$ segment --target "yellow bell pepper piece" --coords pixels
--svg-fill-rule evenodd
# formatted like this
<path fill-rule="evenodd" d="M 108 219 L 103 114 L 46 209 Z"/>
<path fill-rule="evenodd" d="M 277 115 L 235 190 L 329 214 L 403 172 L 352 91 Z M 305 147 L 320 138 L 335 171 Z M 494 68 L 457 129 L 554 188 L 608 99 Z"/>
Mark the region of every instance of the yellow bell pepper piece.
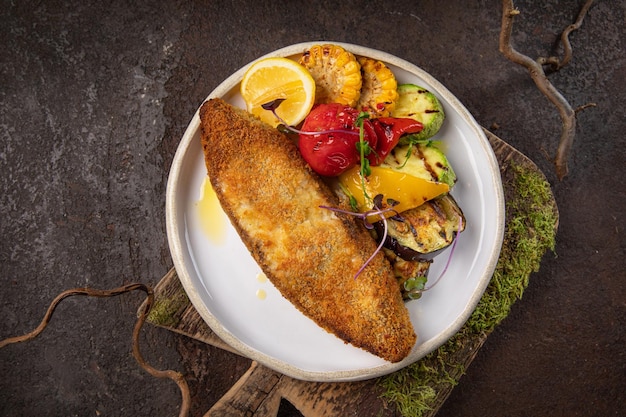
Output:
<path fill-rule="evenodd" d="M 383 202 L 386 206 L 387 199 L 391 199 L 399 203 L 393 208 L 399 213 L 419 206 L 425 202 L 449 191 L 448 184 L 432 181 L 417 177 L 395 170 L 378 166 L 371 167 L 371 174 L 362 180 L 359 166 L 356 166 L 339 175 L 339 182 L 356 200 L 359 211 L 364 212 L 373 209 L 373 199 L 379 194 L 383 194 Z"/>

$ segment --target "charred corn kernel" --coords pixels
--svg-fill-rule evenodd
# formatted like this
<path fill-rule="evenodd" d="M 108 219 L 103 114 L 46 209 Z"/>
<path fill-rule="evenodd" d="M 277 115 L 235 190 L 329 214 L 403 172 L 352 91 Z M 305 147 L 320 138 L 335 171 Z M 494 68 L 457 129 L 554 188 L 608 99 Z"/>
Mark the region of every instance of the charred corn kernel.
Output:
<path fill-rule="evenodd" d="M 361 64 L 362 84 L 361 92 L 357 107 L 360 110 L 369 112 L 372 117 L 388 117 L 395 106 L 398 96 L 396 79 L 392 71 L 381 61 L 366 57 L 359 57 L 357 61 Z"/>
<path fill-rule="evenodd" d="M 362 77 L 359 64 L 355 56 L 338 45 L 326 44 L 322 45 L 315 45 L 303 53 L 299 63 L 308 69 L 315 81 L 316 87 L 316 104 L 334 102 L 355 107 L 359 99 L 362 83 Z"/>

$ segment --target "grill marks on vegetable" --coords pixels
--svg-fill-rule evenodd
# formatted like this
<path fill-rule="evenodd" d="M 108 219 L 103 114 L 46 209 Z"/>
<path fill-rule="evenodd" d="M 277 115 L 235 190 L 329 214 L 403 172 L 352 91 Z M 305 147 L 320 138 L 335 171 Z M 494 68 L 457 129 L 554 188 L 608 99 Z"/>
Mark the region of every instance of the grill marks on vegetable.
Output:
<path fill-rule="evenodd" d="M 438 178 L 437 172 L 434 168 L 430 162 L 425 156 L 421 147 L 418 147 L 413 149 L 413 154 L 419 158 L 424 161 L 424 168 L 431 174 L 433 178 Z M 440 169 L 444 167 L 443 166 L 438 160 L 435 165 Z"/>

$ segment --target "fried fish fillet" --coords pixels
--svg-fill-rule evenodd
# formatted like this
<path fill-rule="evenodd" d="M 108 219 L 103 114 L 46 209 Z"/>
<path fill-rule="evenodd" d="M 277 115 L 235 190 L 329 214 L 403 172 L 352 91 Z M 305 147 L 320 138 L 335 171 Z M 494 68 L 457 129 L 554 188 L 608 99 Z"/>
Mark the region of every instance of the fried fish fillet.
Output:
<path fill-rule="evenodd" d="M 301 157 L 295 144 L 286 136 L 245 112 L 219 99 L 210 99 L 200 109 L 203 148 L 208 175 L 222 207 L 247 247 L 268 278 L 288 301 L 321 327 L 345 341 L 391 362 L 398 362 L 407 356 L 416 342 L 416 336 L 390 265 L 380 252 L 356 279 L 355 274 L 376 249 L 376 244 L 364 227 L 354 217 L 319 207 L 340 205 L 337 196 L 308 166 Z"/>

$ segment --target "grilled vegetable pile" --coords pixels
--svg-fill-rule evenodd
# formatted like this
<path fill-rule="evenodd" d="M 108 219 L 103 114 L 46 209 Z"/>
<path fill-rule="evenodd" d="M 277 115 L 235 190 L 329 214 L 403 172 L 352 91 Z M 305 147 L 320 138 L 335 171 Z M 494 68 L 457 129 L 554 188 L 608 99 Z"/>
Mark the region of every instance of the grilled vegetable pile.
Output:
<path fill-rule="evenodd" d="M 299 62 L 312 77 L 315 83 L 315 92 L 311 110 L 299 126 L 278 126 L 296 134 L 301 155 L 315 172 L 336 182 L 338 193 L 349 201 L 354 213 L 365 220 L 380 248 L 392 264 L 403 295 L 406 299 L 419 298 L 426 287 L 428 270 L 434 254 L 452 244 L 458 234 L 465 229 L 465 220 L 462 211 L 450 193 L 456 181 L 454 170 L 434 139 L 445 121 L 444 109 L 435 95 L 421 86 L 410 84 L 399 85 L 391 69 L 383 62 L 367 57 L 356 56 L 339 45 L 313 45 L 301 55 Z M 290 98 L 287 93 L 269 99 L 263 108 L 274 113 L 284 99 Z"/>

